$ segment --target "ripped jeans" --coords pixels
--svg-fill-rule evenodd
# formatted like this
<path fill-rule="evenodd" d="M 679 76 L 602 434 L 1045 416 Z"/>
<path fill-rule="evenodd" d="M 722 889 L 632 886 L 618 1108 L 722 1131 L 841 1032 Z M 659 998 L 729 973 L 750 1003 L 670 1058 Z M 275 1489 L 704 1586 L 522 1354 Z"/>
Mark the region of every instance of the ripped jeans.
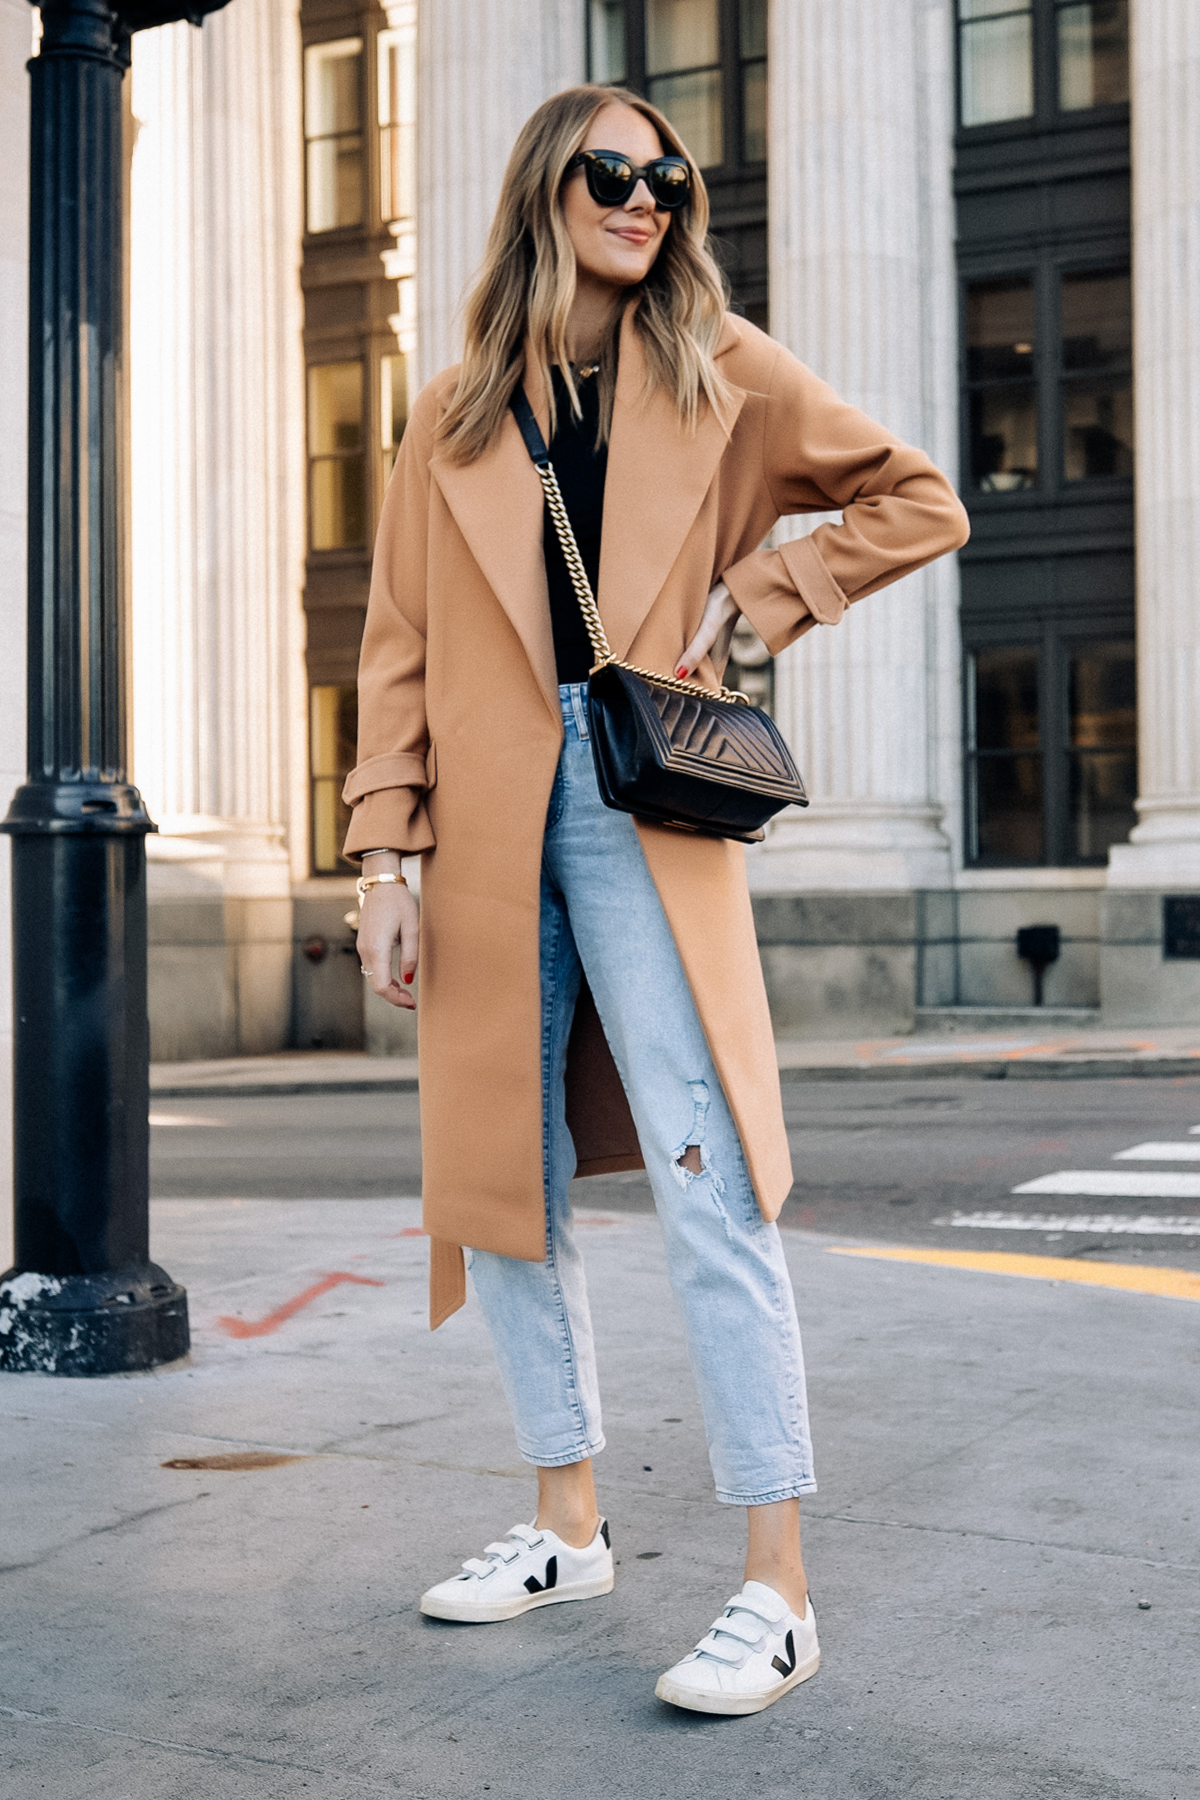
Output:
<path fill-rule="evenodd" d="M 542 1265 L 475 1251 L 470 1259 L 472 1277 L 488 1323 L 523 1458 L 538 1466 L 561 1466 L 594 1455 L 604 1444 L 588 1296 L 568 1195 L 576 1158 L 565 1115 L 564 1075 L 568 1037 L 584 970 L 632 1110 L 662 1230 L 671 1285 L 683 1317 L 690 1362 L 699 1392 L 718 1499 L 736 1505 L 764 1504 L 815 1491 L 799 1326 L 778 1230 L 761 1218 L 741 1148 L 659 897 L 630 817 L 606 808 L 598 795 L 581 686 L 561 687 L 565 737 L 546 820 L 541 897 L 541 960 L 547 1261 Z M 701 1171 L 695 1175 L 680 1161 L 690 1145 L 698 1146 Z"/>

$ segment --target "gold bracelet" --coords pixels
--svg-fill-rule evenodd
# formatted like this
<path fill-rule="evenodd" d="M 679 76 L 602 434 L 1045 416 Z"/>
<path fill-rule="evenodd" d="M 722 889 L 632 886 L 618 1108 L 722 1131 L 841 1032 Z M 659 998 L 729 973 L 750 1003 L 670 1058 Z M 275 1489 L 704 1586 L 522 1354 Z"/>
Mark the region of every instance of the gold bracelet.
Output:
<path fill-rule="evenodd" d="M 399 884 L 407 886 L 406 880 L 401 873 L 385 872 L 380 874 L 371 876 L 361 876 L 356 880 L 355 887 L 360 904 L 364 902 L 367 893 L 373 886 L 381 884 Z"/>

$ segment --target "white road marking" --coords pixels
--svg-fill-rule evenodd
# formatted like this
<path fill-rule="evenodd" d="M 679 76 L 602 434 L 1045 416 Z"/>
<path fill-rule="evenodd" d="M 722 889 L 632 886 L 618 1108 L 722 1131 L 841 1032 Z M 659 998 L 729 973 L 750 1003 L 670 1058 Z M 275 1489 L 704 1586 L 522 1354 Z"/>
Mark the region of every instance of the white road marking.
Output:
<path fill-rule="evenodd" d="M 203 1127 L 223 1127 L 224 1121 L 206 1116 L 150 1111 L 149 1122 L 152 1127 L 178 1127 L 182 1128 Z"/>
<path fill-rule="evenodd" d="M 982 1212 L 971 1214 L 955 1213 L 950 1219 L 935 1219 L 934 1225 L 988 1229 L 1067 1233 L 1143 1235 L 1176 1235 L 1200 1237 L 1200 1217 L 1168 1217 L 1145 1215 L 1137 1217 L 1114 1215 L 1032 1215 L 996 1212 Z"/>
<path fill-rule="evenodd" d="M 1010 1189 L 1013 1194 L 1052 1194 L 1134 1199 L 1200 1199 L 1200 1174 L 1165 1171 L 1159 1173 L 1126 1171 L 1067 1171 L 1054 1172 Z"/>
<path fill-rule="evenodd" d="M 1115 1153 L 1114 1160 L 1193 1161 L 1200 1161 L 1200 1142 L 1189 1142 L 1150 1141 Z"/>

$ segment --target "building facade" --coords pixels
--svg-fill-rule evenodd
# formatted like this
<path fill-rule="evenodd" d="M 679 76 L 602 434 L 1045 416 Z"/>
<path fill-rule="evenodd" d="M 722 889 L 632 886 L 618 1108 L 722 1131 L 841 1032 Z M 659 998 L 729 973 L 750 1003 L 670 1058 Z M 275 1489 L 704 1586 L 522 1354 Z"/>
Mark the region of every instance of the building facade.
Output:
<path fill-rule="evenodd" d="M 911 1030 L 925 1009 L 1025 1006 L 1034 991 L 1015 933 L 1031 923 L 1058 927 L 1061 953 L 1046 973 L 1045 1000 L 1123 1023 L 1187 1022 L 1200 1012 L 1200 615 L 1200 346 L 1191 323 L 1200 278 L 1200 13 L 1188 0 L 401 0 L 235 0 L 203 25 L 138 34 L 128 90 L 131 166 L 131 587 L 136 777 L 161 828 L 151 853 L 153 1052 L 169 1059 L 311 1046 L 410 1049 L 411 1023 L 363 995 L 348 924 L 353 878 L 340 857 L 342 777 L 354 758 L 354 678 L 375 520 L 413 393 L 457 354 L 457 306 L 480 256 L 508 150 L 523 119 L 543 97 L 581 78 L 632 85 L 668 112 L 707 171 L 716 247 L 738 308 L 957 479 L 973 519 L 971 544 L 807 636 L 773 663 L 748 629 L 735 642 L 735 679 L 781 721 L 813 795 L 807 813 L 783 817 L 747 858 L 772 1006 L 782 1035 L 880 1035 Z M 5 416 L 22 416 L 27 0 L 1 0 L 5 148 L 0 187 Z M 24 446 L 10 432 L 1 448 L 2 780 L 19 779 Z"/>

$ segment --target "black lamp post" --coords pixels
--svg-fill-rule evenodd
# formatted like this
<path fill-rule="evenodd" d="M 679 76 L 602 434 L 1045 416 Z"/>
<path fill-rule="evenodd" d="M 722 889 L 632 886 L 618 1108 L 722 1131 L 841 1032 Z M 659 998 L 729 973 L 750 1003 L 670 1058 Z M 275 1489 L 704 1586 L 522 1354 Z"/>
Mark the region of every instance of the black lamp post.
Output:
<path fill-rule="evenodd" d="M 148 1368 L 183 1354 L 189 1345 L 186 1293 L 149 1259 L 147 948 L 145 834 L 155 828 L 127 775 L 122 556 L 123 173 L 121 91 L 133 31 L 186 18 L 195 24 L 226 0 L 44 0 L 40 54 L 32 60 L 29 419 L 28 775 L 0 829 L 12 837 L 15 1024 L 15 1264 L 0 1281 L 0 1368 L 89 1376 Z"/>

